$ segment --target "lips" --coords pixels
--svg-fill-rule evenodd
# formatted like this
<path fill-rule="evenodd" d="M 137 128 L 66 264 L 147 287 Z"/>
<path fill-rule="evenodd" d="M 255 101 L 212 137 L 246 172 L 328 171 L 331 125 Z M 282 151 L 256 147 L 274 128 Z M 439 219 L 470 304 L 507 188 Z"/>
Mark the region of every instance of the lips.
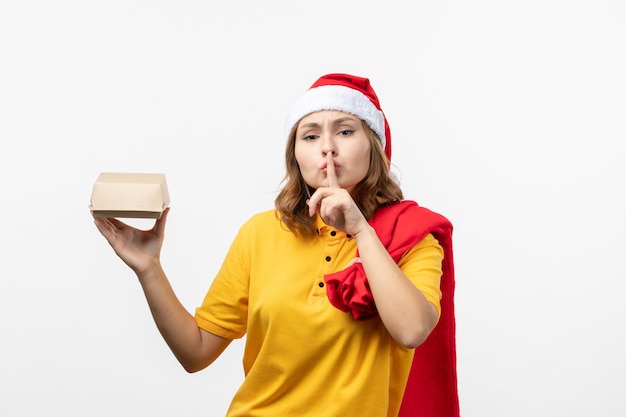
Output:
<path fill-rule="evenodd" d="M 328 172 L 327 171 L 327 165 L 325 162 L 321 168 L 324 173 Z M 336 173 L 339 170 L 340 166 L 341 165 L 335 164 L 334 165 Z"/>

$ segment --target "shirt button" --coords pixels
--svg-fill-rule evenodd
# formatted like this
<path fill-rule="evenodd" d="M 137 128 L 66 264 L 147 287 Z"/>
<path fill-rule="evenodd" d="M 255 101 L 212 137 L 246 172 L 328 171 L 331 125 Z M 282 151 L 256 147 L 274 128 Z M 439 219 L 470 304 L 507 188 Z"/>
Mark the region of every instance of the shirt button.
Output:
<path fill-rule="evenodd" d="M 352 238 L 352 235 L 351 234 L 347 234 L 347 238 L 350 239 Z"/>
<path fill-rule="evenodd" d="M 336 234 L 336 231 L 332 230 L 334 231 L 331 231 L 330 235 L 332 236 L 336 236 L 337 232 Z"/>
<path fill-rule="evenodd" d="M 319 284 L 318 284 L 320 288 L 323 288 L 325 284 L 323 283 L 325 282 L 319 282 Z"/>
<path fill-rule="evenodd" d="M 326 256 L 325 260 L 328 262 L 330 262 L 332 258 L 330 256 Z"/>

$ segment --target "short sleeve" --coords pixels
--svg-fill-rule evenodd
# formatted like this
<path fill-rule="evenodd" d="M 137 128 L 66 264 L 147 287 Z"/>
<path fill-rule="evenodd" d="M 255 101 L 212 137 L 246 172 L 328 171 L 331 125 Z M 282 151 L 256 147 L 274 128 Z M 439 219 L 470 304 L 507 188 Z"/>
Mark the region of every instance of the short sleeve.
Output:
<path fill-rule="evenodd" d="M 440 289 L 440 285 L 442 273 L 442 264 L 444 256 L 443 249 L 435 237 L 429 233 L 417 244 L 406 252 L 399 261 L 398 265 L 403 272 L 411 281 L 437 309 L 440 316 L 441 312 L 441 307 L 440 302 L 442 294 Z"/>
<path fill-rule="evenodd" d="M 195 319 L 199 327 L 209 332 L 225 338 L 233 339 L 242 337 L 246 334 L 249 290 L 250 262 L 249 250 L 250 232 L 249 224 L 244 224 L 233 241 L 218 273 L 212 283 L 202 303 L 196 310 Z"/>

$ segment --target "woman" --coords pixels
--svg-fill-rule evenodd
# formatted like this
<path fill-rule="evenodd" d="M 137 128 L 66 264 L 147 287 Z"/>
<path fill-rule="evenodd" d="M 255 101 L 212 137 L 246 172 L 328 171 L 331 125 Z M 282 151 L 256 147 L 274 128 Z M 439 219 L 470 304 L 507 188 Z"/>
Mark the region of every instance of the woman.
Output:
<path fill-rule="evenodd" d="M 368 79 L 345 74 L 329 74 L 320 78 L 292 105 L 287 120 L 286 175 L 284 185 L 276 199 L 274 209 L 252 216 L 240 229 L 201 306 L 191 315 L 178 301 L 161 266 L 160 257 L 168 209 L 149 232 L 135 229 L 115 219 L 95 218 L 95 224 L 119 256 L 138 276 L 159 331 L 187 372 L 196 372 L 210 365 L 233 339 L 246 336 L 244 359 L 245 380 L 232 401 L 227 416 L 347 416 L 370 417 L 422 415 L 458 416 L 454 346 L 453 277 L 450 224 L 444 217 L 403 199 L 402 191 L 390 176 L 391 138 L 388 124 Z M 435 345 L 418 354 L 432 337 Z"/>

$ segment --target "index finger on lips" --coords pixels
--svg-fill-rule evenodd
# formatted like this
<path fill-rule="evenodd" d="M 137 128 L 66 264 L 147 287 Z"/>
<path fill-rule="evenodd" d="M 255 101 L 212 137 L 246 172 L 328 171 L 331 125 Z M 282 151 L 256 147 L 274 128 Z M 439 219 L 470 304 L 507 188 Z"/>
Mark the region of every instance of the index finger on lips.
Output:
<path fill-rule="evenodd" d="M 326 166 L 327 172 L 326 172 L 329 185 L 329 187 L 338 188 L 340 187 L 338 179 L 336 173 L 335 166 L 332 153 L 328 153 L 326 158 L 327 162 L 327 168 Z"/>

